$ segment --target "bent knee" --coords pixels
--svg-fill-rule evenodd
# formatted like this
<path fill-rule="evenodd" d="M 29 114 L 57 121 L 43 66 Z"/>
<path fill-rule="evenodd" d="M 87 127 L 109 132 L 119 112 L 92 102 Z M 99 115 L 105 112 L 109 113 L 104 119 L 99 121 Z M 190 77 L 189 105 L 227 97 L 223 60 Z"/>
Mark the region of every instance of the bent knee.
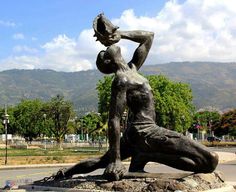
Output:
<path fill-rule="evenodd" d="M 219 158 L 218 154 L 214 152 L 209 152 L 209 154 L 206 160 L 206 164 L 203 169 L 204 174 L 205 173 L 209 173 L 213 172 L 216 168 L 218 164 Z"/>
<path fill-rule="evenodd" d="M 210 152 L 210 156 L 209 161 L 210 166 L 208 167 L 210 167 L 209 171 L 212 172 L 214 171 L 217 166 L 219 161 L 219 157 L 217 153 L 213 152 Z"/>

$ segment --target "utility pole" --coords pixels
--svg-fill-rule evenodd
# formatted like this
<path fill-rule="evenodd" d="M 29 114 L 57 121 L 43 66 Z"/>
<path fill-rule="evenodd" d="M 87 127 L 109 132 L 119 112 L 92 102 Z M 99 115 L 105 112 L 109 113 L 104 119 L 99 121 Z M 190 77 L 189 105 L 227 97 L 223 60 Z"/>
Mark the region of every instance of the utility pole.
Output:
<path fill-rule="evenodd" d="M 7 126 L 9 122 L 9 115 L 7 113 L 7 105 L 5 105 L 5 112 L 3 116 L 3 122 L 5 129 L 5 165 L 7 165 L 8 153 L 8 147 L 7 149 L 8 141 L 8 135 Z"/>

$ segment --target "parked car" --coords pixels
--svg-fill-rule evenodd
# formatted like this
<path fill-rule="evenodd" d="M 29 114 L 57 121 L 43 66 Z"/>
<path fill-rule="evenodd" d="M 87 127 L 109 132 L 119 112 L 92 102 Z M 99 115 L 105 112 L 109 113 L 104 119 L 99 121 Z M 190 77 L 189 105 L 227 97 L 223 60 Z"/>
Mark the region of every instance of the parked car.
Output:
<path fill-rule="evenodd" d="M 210 142 L 216 141 L 219 142 L 221 141 L 221 139 L 215 136 L 209 136 L 208 138 L 207 136 L 207 141 Z"/>

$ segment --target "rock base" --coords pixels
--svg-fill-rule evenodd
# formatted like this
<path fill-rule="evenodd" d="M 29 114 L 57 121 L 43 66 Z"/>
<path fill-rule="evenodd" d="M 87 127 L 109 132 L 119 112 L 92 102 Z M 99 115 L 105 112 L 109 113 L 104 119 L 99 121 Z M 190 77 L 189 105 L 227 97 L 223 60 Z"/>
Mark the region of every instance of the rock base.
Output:
<path fill-rule="evenodd" d="M 34 188 L 42 186 L 42 189 L 47 189 L 47 187 L 53 187 L 53 191 L 57 191 L 54 189 L 73 189 L 73 191 L 106 191 L 135 192 L 184 192 L 192 192 L 207 191 L 213 189 L 225 188 L 227 186 L 224 181 L 222 174 L 218 172 L 207 174 L 200 174 L 178 173 L 131 173 L 127 173 L 122 181 L 117 181 L 109 182 L 99 175 L 93 176 L 81 176 L 74 178 L 66 180 L 56 181 L 50 181 L 43 183 L 34 183 Z M 234 190 L 233 188 L 230 189 Z"/>

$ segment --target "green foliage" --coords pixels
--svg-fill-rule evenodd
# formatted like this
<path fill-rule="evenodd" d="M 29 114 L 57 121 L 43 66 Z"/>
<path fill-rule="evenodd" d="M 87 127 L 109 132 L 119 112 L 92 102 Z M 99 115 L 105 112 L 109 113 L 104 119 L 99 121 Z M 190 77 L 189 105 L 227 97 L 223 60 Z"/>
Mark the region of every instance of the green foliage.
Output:
<path fill-rule="evenodd" d="M 97 139 L 100 134 L 103 134 L 102 125 L 102 121 L 101 117 L 99 113 L 91 112 L 89 113 L 88 113 L 79 119 L 79 128 L 78 132 L 81 134 L 82 129 L 83 131 L 83 133 L 87 133 L 91 136 L 90 137 L 92 136 L 92 138 Z"/>
<path fill-rule="evenodd" d="M 65 100 L 63 96 L 59 95 L 56 95 L 58 96 L 52 98 L 49 102 L 46 103 L 44 111 L 45 111 L 47 115 L 47 119 L 51 120 L 54 126 L 51 126 L 50 130 L 55 138 L 59 145 L 61 145 L 61 141 L 62 141 L 65 135 L 68 131 L 68 129 L 67 125 L 70 118 L 73 113 L 73 108 L 71 102 Z"/>
<path fill-rule="evenodd" d="M 152 75 L 147 77 L 153 90 L 154 97 L 155 103 L 155 108 L 157 117 L 156 121 L 159 126 L 165 127 L 179 132 L 183 132 L 187 130 L 190 126 L 192 122 L 192 116 L 194 109 L 192 102 L 192 92 L 188 84 L 179 82 L 175 82 L 170 80 L 166 77 L 162 75 L 156 76 Z"/>
<path fill-rule="evenodd" d="M 22 100 L 14 109 L 13 115 L 10 115 L 11 118 L 14 117 L 15 121 L 14 121 L 10 119 L 10 122 L 13 129 L 16 130 L 16 133 L 24 137 L 26 140 L 31 141 L 40 135 L 42 126 L 43 118 L 42 111 L 43 103 L 39 100 L 35 99 L 37 100 Z"/>
<path fill-rule="evenodd" d="M 216 124 L 214 125 L 215 133 L 215 134 L 219 136 L 226 135 L 236 136 L 236 109 L 235 109 L 233 110 L 232 110 L 223 114 L 221 117 L 220 121 Z"/>
<path fill-rule="evenodd" d="M 47 102 L 44 102 L 38 99 L 32 100 L 23 100 L 17 105 L 13 107 L 8 107 L 8 111 L 9 117 L 10 122 L 8 126 L 8 133 L 17 134 L 23 137 L 28 141 L 32 141 L 35 138 L 45 136 L 51 137 L 55 137 L 56 141 L 60 144 L 64 137 L 66 133 L 74 132 L 73 128 L 70 125 L 69 119 L 75 115 L 73 109 L 71 102 L 65 101 L 63 96 L 58 95 Z M 0 130 L 0 134 L 5 132 L 3 125 L 1 123 Z M 3 107 L 0 111 L 1 117 L 4 113 Z"/>
<path fill-rule="evenodd" d="M 111 89 L 112 79 L 113 81 L 113 76 L 104 76 L 104 78 L 100 80 L 99 81 L 96 88 L 98 92 L 98 111 L 101 115 L 103 123 L 106 123 L 108 119 L 108 114 L 110 106 Z"/>
<path fill-rule="evenodd" d="M 207 110 L 203 111 L 199 111 L 194 114 L 193 125 L 191 131 L 193 132 L 197 132 L 197 126 L 202 130 L 209 131 L 209 132 L 214 130 L 214 125 L 218 124 L 221 117 L 220 113 L 217 111 L 210 111 Z"/>

